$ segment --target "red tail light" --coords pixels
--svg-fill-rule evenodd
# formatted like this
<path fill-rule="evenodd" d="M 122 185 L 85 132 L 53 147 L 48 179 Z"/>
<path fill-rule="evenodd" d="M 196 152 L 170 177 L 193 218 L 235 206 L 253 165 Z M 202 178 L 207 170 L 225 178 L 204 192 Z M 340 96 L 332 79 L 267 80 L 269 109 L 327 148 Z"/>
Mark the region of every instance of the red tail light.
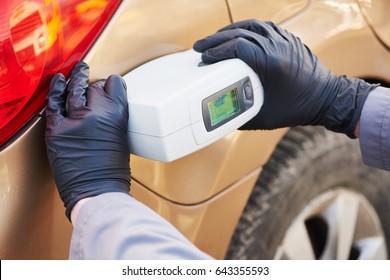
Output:
<path fill-rule="evenodd" d="M 84 56 L 120 3 L 120 0 L 23 0 L 18 1 L 12 0 L 2 0 L 0 7 L 0 146 L 4 143 L 30 120 L 33 115 L 43 108 L 50 79 L 54 73 L 60 71 L 66 76 L 70 73 L 72 66 Z"/>

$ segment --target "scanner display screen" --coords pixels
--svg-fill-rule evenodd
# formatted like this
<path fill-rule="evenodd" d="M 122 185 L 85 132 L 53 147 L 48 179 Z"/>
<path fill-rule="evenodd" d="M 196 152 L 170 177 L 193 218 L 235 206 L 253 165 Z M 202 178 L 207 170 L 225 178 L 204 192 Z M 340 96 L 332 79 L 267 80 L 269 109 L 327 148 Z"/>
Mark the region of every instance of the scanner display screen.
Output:
<path fill-rule="evenodd" d="M 207 103 L 208 108 L 210 116 L 211 125 L 213 126 L 228 118 L 240 110 L 239 102 L 237 94 L 237 89 L 232 89 L 234 90 L 229 91 L 213 100 Z"/>

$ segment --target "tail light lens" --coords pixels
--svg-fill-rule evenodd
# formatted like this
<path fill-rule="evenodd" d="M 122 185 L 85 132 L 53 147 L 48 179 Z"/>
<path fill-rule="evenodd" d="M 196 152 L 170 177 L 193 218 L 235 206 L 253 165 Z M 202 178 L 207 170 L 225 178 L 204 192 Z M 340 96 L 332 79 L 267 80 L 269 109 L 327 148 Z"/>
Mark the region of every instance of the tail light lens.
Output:
<path fill-rule="evenodd" d="M 81 60 L 118 7 L 120 0 L 19 0 L 2 0 L 0 7 L 0 146 L 4 143 L 30 120 L 32 116 L 44 107 L 49 83 L 53 74 L 59 71 L 68 76 L 73 66 L 77 61 Z"/>

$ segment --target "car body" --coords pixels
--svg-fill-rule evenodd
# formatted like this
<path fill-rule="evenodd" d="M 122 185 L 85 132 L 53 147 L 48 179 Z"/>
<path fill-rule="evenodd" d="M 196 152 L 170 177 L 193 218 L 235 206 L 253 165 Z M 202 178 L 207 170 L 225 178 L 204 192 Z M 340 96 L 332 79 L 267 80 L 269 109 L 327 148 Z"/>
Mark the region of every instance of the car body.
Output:
<path fill-rule="evenodd" d="M 124 75 L 138 66 L 157 57 L 191 48 L 194 42 L 233 22 L 250 18 L 273 21 L 300 37 L 303 42 L 308 45 L 324 64 L 336 73 L 368 79 L 386 84 L 390 82 L 390 20 L 387 12 L 390 6 L 387 1 L 345 0 L 341 1 L 319 0 L 288 0 L 278 1 L 256 0 L 199 0 L 153 1 L 123 0 L 117 7 L 93 45 L 89 46 L 83 59 L 91 66 L 91 81 L 107 78 L 112 73 Z M 197 246 L 215 258 L 225 258 L 239 220 L 259 176 L 288 129 L 280 129 L 271 131 L 237 131 L 195 153 L 170 163 L 159 162 L 131 155 L 131 165 L 132 174 L 131 193 L 174 225 Z M 47 161 L 44 138 L 45 120 L 35 115 L 0 148 L 0 214 L 1 218 L 0 243 L 0 259 L 66 259 L 68 255 L 72 226 L 65 216 L 63 204 L 60 200 Z M 90 5 L 107 5 L 106 1 L 76 1 L 81 12 L 72 15 L 76 17 L 91 10 Z M 70 58 L 64 65 L 68 66 L 75 62 Z M 58 5 L 66 5 L 64 1 L 58 1 Z M 128 85 L 130 95 L 132 85 Z"/>

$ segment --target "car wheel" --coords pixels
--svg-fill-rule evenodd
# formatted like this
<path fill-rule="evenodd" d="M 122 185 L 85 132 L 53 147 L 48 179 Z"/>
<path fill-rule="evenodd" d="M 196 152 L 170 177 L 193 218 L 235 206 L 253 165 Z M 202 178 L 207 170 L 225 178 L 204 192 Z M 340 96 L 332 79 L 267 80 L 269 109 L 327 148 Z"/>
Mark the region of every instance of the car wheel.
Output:
<path fill-rule="evenodd" d="M 349 139 L 344 135 L 334 133 L 320 127 L 297 127 L 289 130 L 277 147 L 260 175 L 238 224 L 226 256 L 227 259 L 386 259 L 390 238 L 390 173 L 364 166 L 361 159 L 358 141 Z"/>

